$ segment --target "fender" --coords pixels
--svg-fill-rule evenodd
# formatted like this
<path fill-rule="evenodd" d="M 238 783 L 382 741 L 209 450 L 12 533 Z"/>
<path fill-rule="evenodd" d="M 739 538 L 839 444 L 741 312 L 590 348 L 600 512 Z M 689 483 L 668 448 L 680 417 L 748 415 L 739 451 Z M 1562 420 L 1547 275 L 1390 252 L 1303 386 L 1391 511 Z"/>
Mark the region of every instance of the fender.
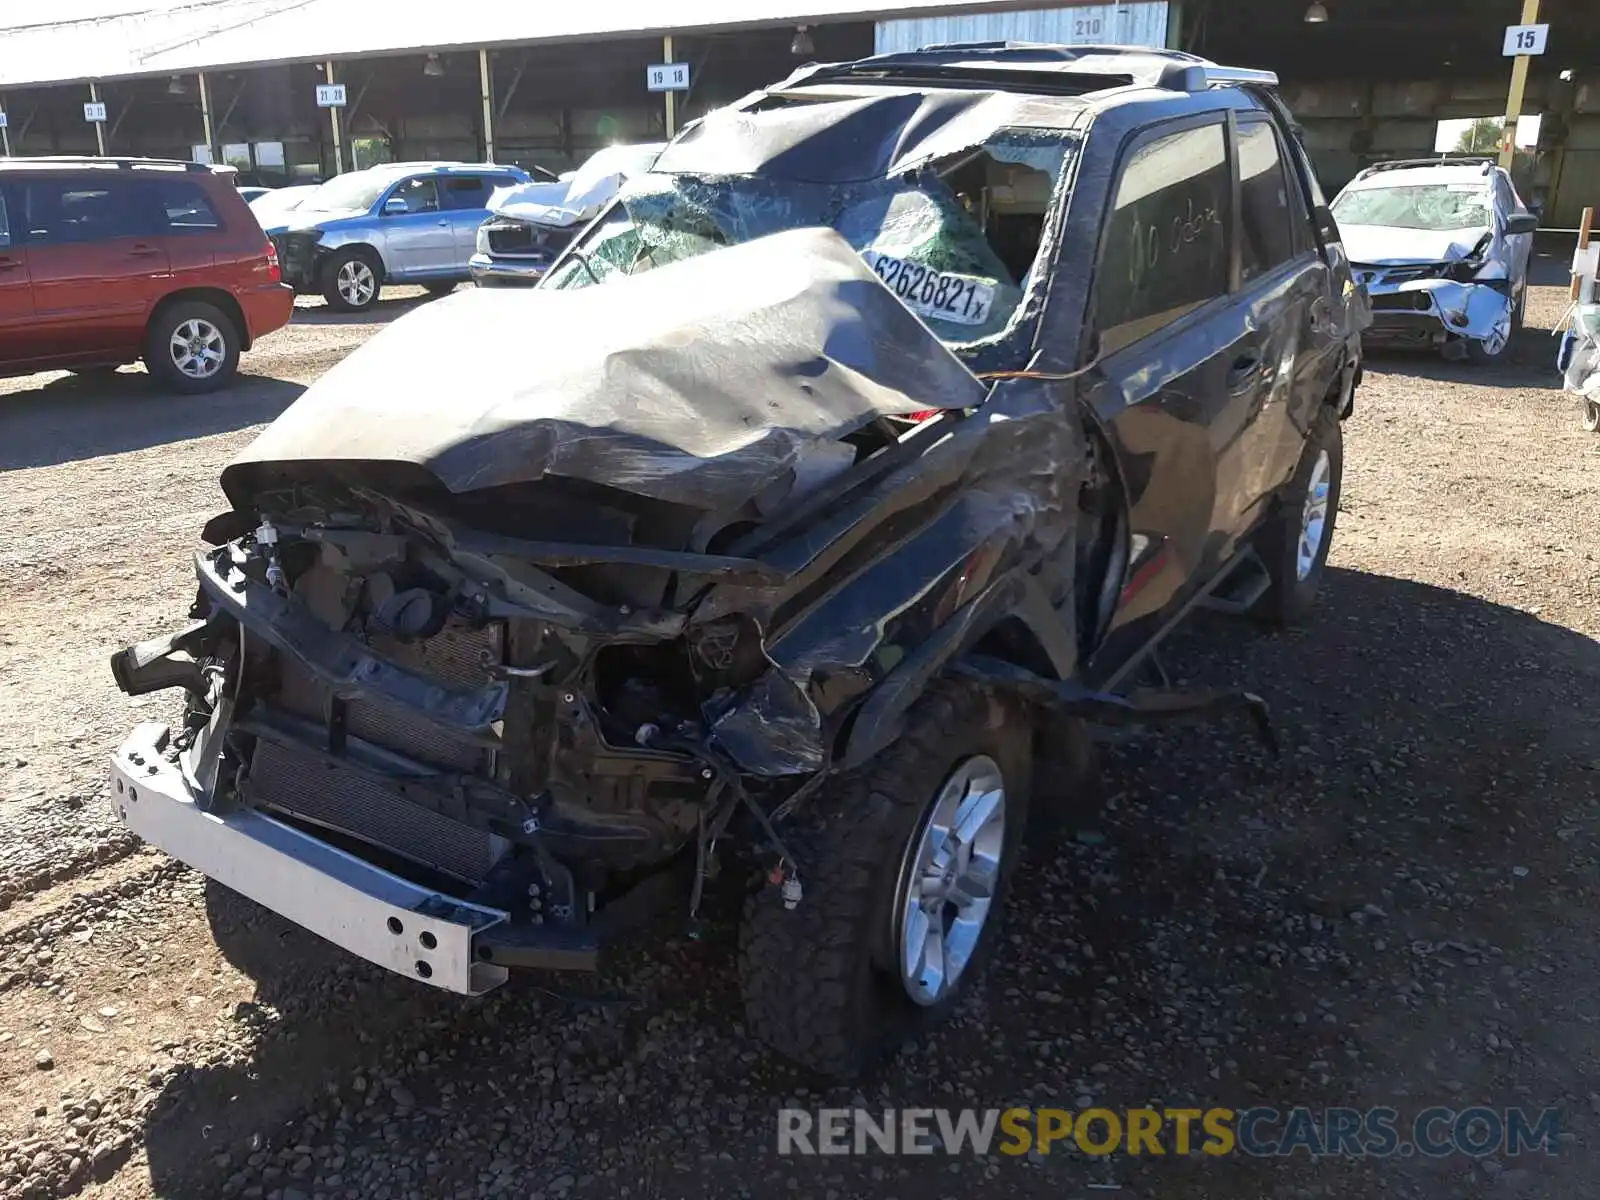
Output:
<path fill-rule="evenodd" d="M 1038 640 L 1059 679 L 1070 679 L 1076 672 L 1077 648 L 1071 603 L 1059 610 L 1052 607 L 1035 576 L 1017 569 L 1000 578 L 962 608 L 887 675 L 862 706 L 851 728 L 839 765 L 845 769 L 856 768 L 894 741 L 901 733 L 904 717 L 931 681 L 945 670 L 952 660 L 1009 616 L 1018 618 Z"/>

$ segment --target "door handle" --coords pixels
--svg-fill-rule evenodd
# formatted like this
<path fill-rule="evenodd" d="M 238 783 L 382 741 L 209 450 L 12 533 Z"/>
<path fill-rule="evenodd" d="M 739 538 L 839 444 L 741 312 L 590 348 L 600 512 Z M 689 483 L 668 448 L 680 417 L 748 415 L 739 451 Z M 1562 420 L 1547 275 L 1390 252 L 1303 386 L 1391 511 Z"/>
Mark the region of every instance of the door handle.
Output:
<path fill-rule="evenodd" d="M 449 221 L 445 219 L 438 220 L 438 225 L 441 227 L 449 227 Z"/>
<path fill-rule="evenodd" d="M 8 271 L 18 269 L 22 264 L 18 261 L 8 257 L 0 257 L 0 271 Z"/>
<path fill-rule="evenodd" d="M 158 255 L 160 252 L 159 248 L 147 245 L 135 244 L 130 251 L 131 255 L 139 257 L 148 257 Z"/>

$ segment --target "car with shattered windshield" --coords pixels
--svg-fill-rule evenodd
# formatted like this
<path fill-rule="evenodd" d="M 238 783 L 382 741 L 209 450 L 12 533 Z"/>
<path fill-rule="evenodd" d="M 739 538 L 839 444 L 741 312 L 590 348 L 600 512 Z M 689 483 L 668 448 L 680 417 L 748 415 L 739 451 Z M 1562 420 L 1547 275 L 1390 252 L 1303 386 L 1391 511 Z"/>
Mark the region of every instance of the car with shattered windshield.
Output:
<path fill-rule="evenodd" d="M 1487 365 L 1502 358 L 1522 321 L 1526 302 L 1527 274 L 1538 217 L 1523 204 L 1509 173 L 1489 160 L 1425 159 L 1381 163 L 1365 169 L 1341 191 L 1332 204 L 1358 281 L 1367 289 L 1373 314 L 1368 344 L 1439 349 L 1444 355 Z"/>
<path fill-rule="evenodd" d="M 1183 53 L 979 44 L 811 67 L 687 128 L 568 246 L 536 289 L 466 292 L 406 315 L 326 374 L 221 473 L 228 507 L 205 527 L 191 624 L 113 657 L 123 690 L 186 692 L 181 726 L 139 725 L 112 756 L 112 797 L 118 817 L 145 840 L 355 954 L 434 987 L 478 995 L 520 970 L 592 970 L 607 942 L 632 929 L 698 933 L 711 888 L 744 889 L 737 964 L 751 1031 L 808 1067 L 847 1076 L 947 1013 L 1005 943 L 997 935 L 1029 822 L 1083 819 L 1091 727 L 1261 706 L 1246 690 L 1132 689 L 1164 634 L 1200 605 L 1290 622 L 1308 615 L 1332 538 L 1366 309 L 1292 123 L 1264 73 L 1224 69 Z"/>

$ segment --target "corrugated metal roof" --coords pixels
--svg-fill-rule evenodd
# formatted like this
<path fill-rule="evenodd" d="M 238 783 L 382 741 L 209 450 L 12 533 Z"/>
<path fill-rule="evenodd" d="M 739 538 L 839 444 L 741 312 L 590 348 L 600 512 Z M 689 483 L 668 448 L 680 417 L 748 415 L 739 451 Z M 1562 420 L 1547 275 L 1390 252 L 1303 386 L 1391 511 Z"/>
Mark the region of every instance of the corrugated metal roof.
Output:
<path fill-rule="evenodd" d="M 610 3 L 493 3 L 464 10 L 444 3 L 397 4 L 388 0 L 65 0 L 61 9 L 52 4 L 49 24 L 10 13 L 0 24 L 0 88 L 168 74 L 286 62 L 336 60 L 375 55 L 741 28 L 1027 7 L 1012 0 L 675 0 L 670 6 L 647 0 L 614 0 Z"/>
<path fill-rule="evenodd" d="M 1165 48 L 1168 30 L 1169 8 L 1168 0 L 1143 0 L 1139 2 L 1101 3 L 1068 8 L 1059 7 L 1029 11 L 928 16 L 879 22 L 876 31 L 876 52 L 881 54 L 910 51 L 924 46 L 956 42 L 999 41 L 1039 42 L 1068 45 L 1105 44 Z"/>

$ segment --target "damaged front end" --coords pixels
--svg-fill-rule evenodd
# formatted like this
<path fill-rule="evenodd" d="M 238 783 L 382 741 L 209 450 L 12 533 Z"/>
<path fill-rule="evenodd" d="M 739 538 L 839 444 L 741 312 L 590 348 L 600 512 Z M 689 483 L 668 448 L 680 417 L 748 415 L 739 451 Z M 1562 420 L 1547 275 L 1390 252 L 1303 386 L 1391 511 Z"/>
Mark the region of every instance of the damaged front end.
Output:
<path fill-rule="evenodd" d="M 203 872 L 370 961 L 461 993 L 483 992 L 516 967 L 592 968 L 605 933 L 677 902 L 693 908 L 722 836 L 767 854 L 786 897 L 801 891 L 779 827 L 820 779 L 880 746 L 921 683 L 997 612 L 1071 601 L 1071 569 L 1044 561 L 1067 535 L 1085 460 L 1081 437 L 1033 383 L 1020 382 L 1000 405 L 835 233 L 802 229 L 589 292 L 513 294 L 491 310 L 470 294 L 418 311 L 332 370 L 223 474 L 233 508 L 208 525 L 190 627 L 117 654 L 112 671 L 129 694 L 179 687 L 187 693 L 184 727 L 139 726 L 113 757 L 113 803 L 130 829 Z M 539 328 L 548 355 L 487 357 L 466 373 L 427 348 Z M 1055 640 L 1054 666 L 1069 672 L 1074 646 Z"/>
<path fill-rule="evenodd" d="M 1510 281 L 1505 278 L 1478 278 L 1484 264 L 1467 259 L 1439 263 L 1353 264 L 1357 279 L 1367 287 L 1374 321 L 1363 337 L 1372 344 L 1442 349 L 1466 341 L 1482 344 L 1490 355 L 1498 354 L 1509 340 L 1513 323 L 1514 306 Z"/>

